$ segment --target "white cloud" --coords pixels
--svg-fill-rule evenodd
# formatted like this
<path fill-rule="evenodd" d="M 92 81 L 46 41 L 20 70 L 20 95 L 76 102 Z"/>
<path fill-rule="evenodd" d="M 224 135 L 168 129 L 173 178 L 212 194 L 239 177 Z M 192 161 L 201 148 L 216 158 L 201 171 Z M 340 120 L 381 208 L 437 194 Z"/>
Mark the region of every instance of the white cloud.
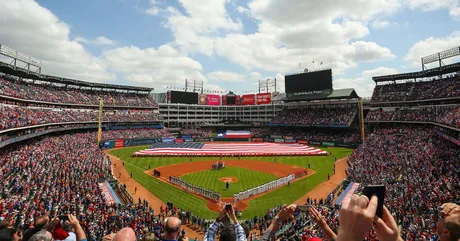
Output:
<path fill-rule="evenodd" d="M 394 54 L 392 54 L 391 50 L 387 48 L 379 46 L 379 45 L 373 42 L 368 42 L 358 41 L 351 44 L 354 48 L 354 52 L 352 55 L 353 59 L 357 61 L 372 62 L 377 60 L 386 59 L 392 59 L 396 57 Z"/>
<path fill-rule="evenodd" d="M 225 8 L 226 0 L 215 0 L 211 1 L 205 0 L 179 0 L 185 10 L 185 13 L 180 12 L 179 10 L 170 6 L 167 9 L 167 20 L 166 27 L 171 29 L 175 38 L 175 43 L 188 52 L 198 52 L 210 56 L 213 52 L 213 38 L 223 32 L 238 32 L 242 30 L 243 26 L 241 22 L 236 22 L 230 17 Z"/>
<path fill-rule="evenodd" d="M 459 46 L 460 40 L 460 31 L 457 31 L 445 37 L 430 37 L 424 40 L 419 41 L 412 46 L 405 57 L 404 60 L 410 63 L 414 67 L 419 67 L 421 64 L 421 58 L 435 53 Z M 443 60 L 445 64 L 452 63 L 456 58 L 452 58 L 450 59 Z"/>
<path fill-rule="evenodd" d="M 156 87 L 158 91 L 163 89 L 167 86 L 185 86 L 185 79 L 194 80 L 203 80 L 206 84 L 207 78 L 201 73 L 202 69 L 202 65 L 198 62 L 188 57 L 176 49 L 169 45 L 163 45 L 158 48 L 149 48 L 143 49 L 133 46 L 127 46 L 105 51 L 103 54 L 103 58 L 113 70 L 123 75 L 129 81 L 151 87 Z"/>
<path fill-rule="evenodd" d="M 366 78 L 370 78 L 378 76 L 388 75 L 397 74 L 398 72 L 396 69 L 392 68 L 382 67 L 378 67 L 378 68 L 370 70 L 363 71 L 362 76 Z"/>
<path fill-rule="evenodd" d="M 97 82 L 102 82 L 115 79 L 115 75 L 109 72 L 105 63 L 98 58 L 91 55 L 81 44 L 76 41 L 72 41 L 69 37 L 70 29 L 68 25 L 60 20 L 51 12 L 34 1 L 30 0 L 9 0 L 2 2 L 0 9 L 0 43 L 10 47 L 43 61 L 43 73 L 82 80 Z"/>
<path fill-rule="evenodd" d="M 159 10 L 158 4 L 156 0 L 150 0 L 149 2 L 150 6 L 149 8 L 145 10 L 145 12 L 146 14 L 155 16 L 159 14 L 160 8 Z"/>
<path fill-rule="evenodd" d="M 412 9 L 419 9 L 423 11 L 432 11 L 442 9 L 448 9 L 451 17 L 458 20 L 460 15 L 460 2 L 457 0 L 407 0 L 408 5 Z"/>
<path fill-rule="evenodd" d="M 83 37 L 77 37 L 76 36 L 75 41 L 82 43 L 99 45 L 103 45 L 112 46 L 117 45 L 117 42 L 106 37 L 102 36 L 99 36 L 94 39 L 95 40 L 90 40 Z"/>
<path fill-rule="evenodd" d="M 241 6 L 237 6 L 236 9 L 237 12 L 241 14 L 249 14 L 250 11 L 248 9 Z"/>
<path fill-rule="evenodd" d="M 246 80 L 247 76 L 243 74 L 233 73 L 235 72 L 221 71 L 216 71 L 208 74 L 209 79 L 219 82 L 241 82 Z"/>
<path fill-rule="evenodd" d="M 375 82 L 374 82 L 371 77 L 384 75 L 395 74 L 399 72 L 394 68 L 378 67 L 378 68 L 370 70 L 363 71 L 361 75 L 354 78 L 338 78 L 333 81 L 333 85 L 334 89 L 354 88 L 359 96 L 364 97 L 371 97 L 375 86 Z"/>
<path fill-rule="evenodd" d="M 393 24 L 388 21 L 386 21 L 374 20 L 372 23 L 372 27 L 376 29 L 381 29 L 386 28 L 392 25 Z"/>

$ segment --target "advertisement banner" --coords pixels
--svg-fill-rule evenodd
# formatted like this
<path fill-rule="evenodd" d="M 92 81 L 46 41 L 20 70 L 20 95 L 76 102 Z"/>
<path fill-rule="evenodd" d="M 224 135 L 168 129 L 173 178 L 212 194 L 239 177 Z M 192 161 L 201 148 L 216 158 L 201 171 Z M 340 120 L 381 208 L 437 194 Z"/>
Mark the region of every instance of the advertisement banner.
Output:
<path fill-rule="evenodd" d="M 269 93 L 260 93 L 262 94 L 257 94 L 256 101 L 258 106 L 259 105 L 266 104 L 270 104 L 271 102 L 271 94 Z"/>
<path fill-rule="evenodd" d="M 199 97 L 199 105 L 206 105 L 207 103 L 207 95 L 205 94 L 200 94 Z"/>
<path fill-rule="evenodd" d="M 183 143 L 184 141 L 185 140 L 181 138 L 177 138 L 176 140 L 175 138 L 175 143 Z"/>
<path fill-rule="evenodd" d="M 263 142 L 263 138 L 252 138 L 252 141 L 255 142 Z"/>
<path fill-rule="evenodd" d="M 193 139 L 184 139 L 184 142 L 193 142 Z"/>
<path fill-rule="evenodd" d="M 209 138 L 198 138 L 194 140 L 197 142 L 208 142 L 212 140 Z"/>
<path fill-rule="evenodd" d="M 303 144 L 308 145 L 308 141 L 306 140 L 300 140 L 296 141 L 300 144 Z"/>
<path fill-rule="evenodd" d="M 241 102 L 242 105 L 255 105 L 255 94 L 249 94 L 245 95 L 242 95 Z"/>
<path fill-rule="evenodd" d="M 294 139 L 292 136 L 284 136 L 283 138 L 287 140 Z"/>
<path fill-rule="evenodd" d="M 308 142 L 312 145 L 321 145 L 321 142 L 312 141 Z"/>
<path fill-rule="evenodd" d="M 279 143 L 284 143 L 284 139 L 274 139 L 274 142 Z"/>
<path fill-rule="evenodd" d="M 174 143 L 174 138 L 163 137 L 162 139 L 162 143 Z"/>
<path fill-rule="evenodd" d="M 161 140 L 157 138 L 152 138 L 154 139 L 129 139 L 124 141 L 124 145 L 125 147 L 130 146 L 149 145 L 150 145 L 161 142 Z"/>
<path fill-rule="evenodd" d="M 267 142 L 274 142 L 274 139 L 270 138 L 264 138 L 264 141 Z"/>
<path fill-rule="evenodd" d="M 110 148 L 110 142 L 109 141 L 105 141 L 103 144 L 103 148 Z"/>
<path fill-rule="evenodd" d="M 288 143 L 296 143 L 296 140 L 292 139 L 286 139 L 285 142 Z"/>
<path fill-rule="evenodd" d="M 322 145 L 325 146 L 333 146 L 331 147 L 335 146 L 335 143 L 333 142 L 322 142 Z"/>
<path fill-rule="evenodd" d="M 271 138 L 278 139 L 284 138 L 280 135 L 271 135 Z"/>
<path fill-rule="evenodd" d="M 115 148 L 124 147 L 124 140 L 123 139 L 119 139 L 115 141 Z"/>
<path fill-rule="evenodd" d="M 240 105 L 240 95 L 236 95 L 235 98 L 235 105 Z"/>
<path fill-rule="evenodd" d="M 220 105 L 220 95 L 210 94 L 208 94 L 207 97 L 207 105 Z"/>
<path fill-rule="evenodd" d="M 222 97 L 222 105 L 227 105 L 227 97 L 228 96 L 224 95 Z"/>
<path fill-rule="evenodd" d="M 186 139 L 192 139 L 192 135 L 188 134 L 183 134 L 185 135 L 181 135 L 181 138 Z"/>

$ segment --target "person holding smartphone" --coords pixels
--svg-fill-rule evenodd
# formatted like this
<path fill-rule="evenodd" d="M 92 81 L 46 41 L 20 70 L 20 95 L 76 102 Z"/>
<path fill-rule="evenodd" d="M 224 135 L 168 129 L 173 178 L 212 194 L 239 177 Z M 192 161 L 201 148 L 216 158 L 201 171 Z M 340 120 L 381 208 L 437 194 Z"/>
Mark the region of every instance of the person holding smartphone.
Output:
<path fill-rule="evenodd" d="M 219 228 L 221 228 L 220 241 L 247 241 L 246 233 L 243 228 L 239 223 L 236 216 L 233 206 L 230 204 L 226 204 L 224 208 L 223 207 L 218 216 L 214 222 L 209 228 L 205 234 L 203 241 L 212 241 L 216 240 L 216 235 Z M 226 222 L 228 218 L 233 222 L 234 229 Z"/>

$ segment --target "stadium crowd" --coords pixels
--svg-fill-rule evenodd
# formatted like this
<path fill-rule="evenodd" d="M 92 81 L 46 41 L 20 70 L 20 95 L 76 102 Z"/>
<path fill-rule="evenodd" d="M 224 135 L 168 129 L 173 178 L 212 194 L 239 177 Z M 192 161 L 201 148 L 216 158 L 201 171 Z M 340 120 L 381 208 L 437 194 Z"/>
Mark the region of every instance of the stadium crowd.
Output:
<path fill-rule="evenodd" d="M 131 205 L 119 205 L 107 203 L 98 186 L 99 181 L 110 176 L 110 163 L 99 148 L 93 143 L 96 133 L 80 133 L 48 137 L 19 146 L 2 150 L 0 154 L 0 195 L 0 221 L 9 226 L 28 230 L 22 235 L 29 237 L 43 228 L 43 224 L 53 220 L 60 215 L 70 214 L 69 219 L 75 218 L 89 240 L 100 240 L 106 235 L 112 234 L 125 227 L 131 228 L 138 237 L 146 237 L 152 235 L 157 238 L 164 238 L 168 236 L 167 221 L 168 210 L 161 210 L 157 213 L 151 209 L 146 201 Z M 406 240 L 421 240 L 436 237 L 436 221 L 438 214 L 437 210 L 443 202 L 458 201 L 460 187 L 457 179 L 459 175 L 458 160 L 459 150 L 442 141 L 429 130 L 417 128 L 405 128 L 401 129 L 387 129 L 376 131 L 368 139 L 350 158 L 352 166 L 348 171 L 350 178 L 363 184 L 374 183 L 384 180 L 388 193 L 385 202 L 388 208 L 402 228 L 401 233 Z M 323 217 L 317 219 L 311 210 L 310 217 L 316 224 L 309 222 L 304 214 L 298 212 L 291 206 L 277 207 L 268 211 L 265 216 L 244 221 L 241 225 L 259 229 L 264 234 L 259 240 L 273 240 L 268 234 L 284 240 L 302 240 L 309 237 L 327 237 L 332 233 L 343 232 L 337 224 L 342 213 L 321 203 L 320 212 Z M 214 232 L 211 224 L 198 217 L 194 222 L 208 232 L 208 237 Z M 63 227 L 56 226 L 52 232 L 58 241 L 61 237 L 62 229 L 69 233 L 74 225 L 68 226 L 64 224 Z M 176 207 L 169 207 L 169 215 L 190 212 Z M 366 235 L 366 240 L 374 240 L 378 235 L 374 230 Z M 287 216 L 281 221 L 275 217 L 281 217 L 285 212 L 295 216 L 292 220 Z M 250 240 L 250 231 L 244 233 Z M 346 221 L 341 220 L 341 224 L 346 225 Z M 221 229 L 221 237 L 226 233 Z"/>
<path fill-rule="evenodd" d="M 281 136 L 279 137 L 287 136 L 291 136 L 298 140 L 303 140 L 325 142 L 353 143 L 357 143 L 361 142 L 361 136 L 360 131 L 355 129 L 339 130 L 322 129 L 314 128 L 316 129 L 294 128 L 277 128 L 274 127 L 270 128 L 251 128 L 251 133 L 253 137 L 263 137 L 267 135 L 274 136 Z"/>
<path fill-rule="evenodd" d="M 459 163 L 460 149 L 447 141 L 436 135 L 432 129 L 412 127 L 400 127 L 398 128 L 380 129 L 370 135 L 366 140 L 349 158 L 351 166 L 347 169 L 348 179 L 365 185 L 383 183 L 387 188 L 385 203 L 391 213 L 396 219 L 397 224 L 401 226 L 401 234 L 405 240 L 435 240 L 438 236 L 436 229 L 437 220 L 440 215 L 438 208 L 445 202 L 460 203 L 460 185 L 459 181 L 460 171 Z M 372 232 L 366 240 L 373 240 Z"/>
<path fill-rule="evenodd" d="M 417 108 L 407 109 L 385 110 L 373 110 L 368 113 L 366 117 L 366 121 L 411 121 L 434 122 L 458 128 L 460 128 L 460 106 L 456 105 L 450 105 L 448 106 L 429 106 Z"/>
<path fill-rule="evenodd" d="M 153 107 L 155 103 L 151 95 L 145 94 L 109 91 L 100 91 L 88 89 L 84 89 L 78 86 L 73 87 L 67 86 L 56 86 L 46 82 L 38 83 L 34 83 L 21 80 L 15 77 L 0 75 L 0 95 L 8 96 L 22 99 L 58 103 L 63 103 L 89 105 L 99 105 L 98 97 L 103 100 L 105 106 L 132 106 Z"/>
<path fill-rule="evenodd" d="M 51 123 L 72 122 L 92 121 L 94 122 L 98 120 L 98 112 L 93 110 L 61 109 L 26 107 L 11 105 L 0 105 L 0 130 L 28 126 Z M 103 113 L 103 121 L 120 122 L 152 121 L 159 121 L 161 118 L 158 113 L 150 111 L 138 112 L 119 111 L 115 112 L 107 111 Z"/>
<path fill-rule="evenodd" d="M 355 116 L 357 112 L 357 108 L 346 108 L 337 106 L 331 107 L 299 107 L 293 108 L 287 107 L 270 121 L 271 124 L 282 124 L 295 125 L 293 124 L 308 125 L 326 126 L 337 125 L 349 125 Z"/>
<path fill-rule="evenodd" d="M 145 128 L 137 128 L 133 129 L 129 129 L 111 130 L 104 130 L 102 133 L 102 139 L 104 140 L 125 139 L 148 138 L 159 138 L 169 136 L 171 135 L 168 129 L 166 128 L 161 129 Z"/>
<path fill-rule="evenodd" d="M 396 84 L 378 85 L 374 89 L 371 101 L 374 102 L 406 101 L 408 101 L 447 98 L 456 97 L 460 96 L 460 78 L 458 74 L 452 74 L 440 79 L 433 79 L 429 81 L 421 82 L 412 82 Z"/>
<path fill-rule="evenodd" d="M 210 138 L 213 130 L 209 128 L 184 128 L 180 130 L 181 135 L 197 135 L 202 137 L 203 138 Z"/>

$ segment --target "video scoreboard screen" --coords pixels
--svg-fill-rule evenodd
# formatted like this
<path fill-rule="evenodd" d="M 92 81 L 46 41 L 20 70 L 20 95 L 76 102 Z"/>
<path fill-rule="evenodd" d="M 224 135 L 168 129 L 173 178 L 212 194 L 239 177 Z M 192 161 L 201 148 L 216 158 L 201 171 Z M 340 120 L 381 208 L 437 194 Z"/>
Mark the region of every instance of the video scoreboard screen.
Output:
<path fill-rule="evenodd" d="M 317 71 L 285 76 L 285 90 L 287 94 L 292 93 L 298 93 L 313 94 L 327 90 L 332 90 L 332 69 Z"/>
<path fill-rule="evenodd" d="M 227 105 L 235 105 L 236 103 L 236 97 L 233 95 L 227 95 Z"/>
<path fill-rule="evenodd" d="M 191 104 L 198 104 L 198 93 L 192 92 L 174 91 L 170 91 L 170 103 L 174 103 Z"/>

